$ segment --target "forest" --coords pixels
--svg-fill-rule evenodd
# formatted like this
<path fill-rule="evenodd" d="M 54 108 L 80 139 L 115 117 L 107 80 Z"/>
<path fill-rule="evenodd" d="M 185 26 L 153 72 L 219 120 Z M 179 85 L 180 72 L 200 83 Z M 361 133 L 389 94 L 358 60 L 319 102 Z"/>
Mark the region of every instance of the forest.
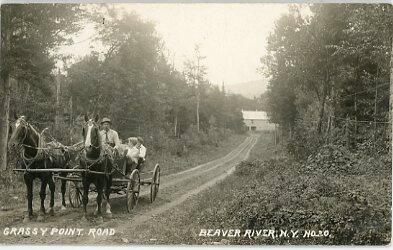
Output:
<path fill-rule="evenodd" d="M 298 158 L 304 158 L 325 143 L 334 142 L 345 144 L 352 149 L 356 149 L 368 140 L 388 152 L 390 133 L 389 90 L 391 73 L 393 24 L 393 7 L 388 4 L 316 4 L 304 6 L 293 5 L 289 14 L 283 16 L 276 22 L 276 26 L 268 39 L 267 55 L 261 59 L 261 71 L 270 78 L 268 91 L 263 95 L 271 120 L 281 126 L 283 137 L 288 138 L 287 149 Z"/>
<path fill-rule="evenodd" d="M 207 144 L 215 145 L 231 133 L 244 133 L 241 109 L 256 109 L 256 102 L 238 95 L 226 93 L 224 84 L 220 83 L 212 84 L 206 77 L 205 56 L 200 53 L 198 44 L 196 44 L 194 56 L 186 61 L 182 72 L 175 69 L 165 54 L 165 47 L 153 23 L 142 20 L 136 13 L 121 13 L 110 6 L 100 5 L 38 4 L 26 5 L 2 5 L 1 10 L 2 25 L 1 30 L 2 39 L 1 48 L 1 85 L 0 146 L 1 164 L 4 170 L 6 164 L 5 155 L 9 121 L 14 121 L 14 115 L 25 115 L 29 122 L 41 130 L 48 127 L 52 137 L 67 145 L 78 142 L 81 136 L 79 128 L 84 114 L 109 117 L 122 139 L 138 135 L 144 137 L 148 145 L 155 149 L 159 150 L 167 145 L 174 145 L 177 154 L 181 154 L 184 148 Z M 104 50 L 95 50 L 79 60 L 62 55 L 59 51 L 59 47 L 77 43 L 75 36 L 87 24 L 93 24 L 97 35 L 91 38 L 92 42 L 99 43 Z"/>

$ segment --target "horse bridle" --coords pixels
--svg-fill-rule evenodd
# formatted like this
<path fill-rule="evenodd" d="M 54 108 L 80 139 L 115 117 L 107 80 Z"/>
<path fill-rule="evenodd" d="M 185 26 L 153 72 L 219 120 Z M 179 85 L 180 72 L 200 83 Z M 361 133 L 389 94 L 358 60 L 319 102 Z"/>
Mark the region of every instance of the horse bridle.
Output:
<path fill-rule="evenodd" d="M 18 146 L 20 147 L 24 146 L 32 148 L 37 148 L 29 145 L 24 144 L 25 139 L 26 140 L 28 132 L 28 128 L 31 128 L 31 126 L 28 122 L 23 119 L 19 119 L 20 125 L 18 126 L 23 126 L 23 127 L 25 130 L 25 132 L 22 140 L 20 140 L 20 144 L 18 141 Z M 18 121 L 17 119 L 16 122 Z"/>
<path fill-rule="evenodd" d="M 24 151 L 23 147 L 27 147 L 35 149 L 38 149 L 38 147 L 36 147 L 24 144 L 25 139 L 26 140 L 29 127 L 30 129 L 32 128 L 30 124 L 26 121 L 23 119 L 19 119 L 20 125 L 17 126 L 23 126 L 23 127 L 25 130 L 25 132 L 22 140 L 18 140 L 17 149 L 19 152 L 20 150 L 19 154 L 25 166 L 26 170 L 34 163 L 38 155 L 38 154 L 34 157 L 29 159 L 24 155 Z"/>

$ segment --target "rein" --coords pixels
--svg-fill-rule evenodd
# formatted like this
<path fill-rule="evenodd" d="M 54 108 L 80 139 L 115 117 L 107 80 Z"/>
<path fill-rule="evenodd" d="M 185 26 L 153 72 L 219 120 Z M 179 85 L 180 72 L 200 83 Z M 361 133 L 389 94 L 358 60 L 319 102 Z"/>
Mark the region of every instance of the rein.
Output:
<path fill-rule="evenodd" d="M 24 125 L 26 130 L 23 139 L 19 145 L 20 157 L 22 160 L 26 170 L 29 169 L 32 164 L 36 161 L 40 159 L 44 159 L 44 157 L 51 159 L 52 155 L 48 151 L 53 150 L 65 149 L 65 153 L 66 151 L 70 157 L 70 153 L 68 151 L 69 148 L 74 148 L 72 149 L 77 150 L 76 147 L 84 142 L 79 142 L 71 146 L 67 146 L 47 147 L 43 147 L 44 143 L 44 138 L 43 134 L 45 133 L 48 128 L 45 128 L 42 132 L 38 134 L 39 139 L 38 140 L 38 146 L 33 146 L 22 143 L 26 140 L 28 133 L 28 128 L 32 129 L 31 130 L 36 132 L 34 128 L 28 123 L 25 121 L 23 121 L 23 127 Z M 26 157 L 25 152 L 25 148 L 29 148 L 37 150 L 37 152 L 35 156 L 31 158 Z M 57 143 L 61 145 L 58 141 L 51 136 L 53 140 L 52 142 Z M 45 169 L 46 167 L 46 161 L 44 161 Z M 81 151 L 83 148 L 79 149 L 77 151 Z"/>
<path fill-rule="evenodd" d="M 58 149 L 65 149 L 74 148 L 79 145 L 83 143 L 84 142 L 79 142 L 70 146 L 53 147 L 36 147 L 24 144 L 21 144 L 21 146 L 22 146 L 35 149 L 40 150 Z M 82 149 L 77 149 L 80 151 L 84 150 L 84 148 L 80 148 Z"/>

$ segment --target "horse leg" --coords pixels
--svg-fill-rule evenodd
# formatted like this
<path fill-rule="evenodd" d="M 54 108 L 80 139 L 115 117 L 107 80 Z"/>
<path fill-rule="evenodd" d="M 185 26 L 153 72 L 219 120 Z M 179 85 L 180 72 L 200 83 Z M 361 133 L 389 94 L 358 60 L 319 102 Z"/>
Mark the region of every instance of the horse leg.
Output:
<path fill-rule="evenodd" d="M 87 209 L 88 199 L 88 195 L 90 183 L 88 180 L 83 180 L 83 195 L 82 199 L 83 203 L 83 209 L 84 213 L 83 220 L 87 220 Z"/>
<path fill-rule="evenodd" d="M 102 180 L 101 180 L 97 182 L 97 199 L 96 197 L 97 205 L 97 215 L 101 215 L 102 214 L 101 211 L 101 207 L 103 196 L 103 191 L 104 187 L 103 183 L 104 184 Z"/>
<path fill-rule="evenodd" d="M 50 205 L 49 212 L 48 210 L 49 215 L 54 216 L 54 200 L 55 188 L 55 184 L 53 179 L 52 176 L 49 176 L 49 178 L 48 183 L 51 194 L 50 197 Z"/>
<path fill-rule="evenodd" d="M 31 219 L 33 215 L 32 203 L 33 195 L 33 178 L 30 173 L 25 173 L 24 175 L 24 179 L 27 190 L 28 209 L 28 213 L 25 216 L 23 221 L 25 222 L 29 222 Z"/>
<path fill-rule="evenodd" d="M 66 210 L 66 203 L 65 199 L 66 193 L 66 182 L 68 181 L 64 180 L 61 180 L 61 187 L 62 201 L 61 210 L 64 210 L 62 211 Z M 60 176 L 62 176 L 61 174 Z"/>
<path fill-rule="evenodd" d="M 106 214 L 108 218 L 112 218 L 112 215 L 110 201 L 110 197 L 112 181 L 112 176 L 109 176 L 106 181 L 105 189 L 106 207 Z"/>
<path fill-rule="evenodd" d="M 96 197 L 97 205 L 97 213 L 98 219 L 99 221 L 103 221 L 101 209 L 102 200 L 103 196 L 104 182 L 105 181 L 100 178 L 101 179 L 97 180 L 97 199 Z"/>
<path fill-rule="evenodd" d="M 45 200 L 46 194 L 47 178 L 45 177 L 41 177 L 41 181 L 40 196 L 41 203 L 40 212 L 37 218 L 37 221 L 43 221 L 45 213 Z"/>

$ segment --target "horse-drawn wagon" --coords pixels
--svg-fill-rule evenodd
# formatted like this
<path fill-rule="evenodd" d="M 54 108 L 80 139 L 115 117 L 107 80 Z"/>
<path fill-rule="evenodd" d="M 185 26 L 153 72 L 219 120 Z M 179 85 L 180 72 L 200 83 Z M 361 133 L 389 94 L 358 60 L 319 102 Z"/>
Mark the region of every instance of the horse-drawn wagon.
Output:
<path fill-rule="evenodd" d="M 111 215 L 109 195 L 112 193 L 125 194 L 127 211 L 131 212 L 133 208 L 137 205 L 140 193 L 141 185 L 150 185 L 150 201 L 153 202 L 157 195 L 160 183 L 160 168 L 159 163 L 155 165 L 152 171 L 140 173 L 138 169 L 134 167 L 128 173 L 126 166 L 127 162 L 125 154 L 117 154 L 116 150 L 102 145 L 98 131 L 98 127 L 95 120 L 87 119 L 82 132 L 84 138 L 84 142 L 68 147 L 58 143 L 49 150 L 44 142 L 43 136 L 21 117 L 16 120 L 11 138 L 12 145 L 20 151 L 21 166 L 13 171 L 24 172 L 24 179 L 27 187 L 28 205 L 28 220 L 32 218 L 33 179 L 37 178 L 41 179 L 41 189 L 40 193 L 41 203 L 41 215 L 45 214 L 45 210 L 44 203 L 46 186 L 49 185 L 51 193 L 50 212 L 53 213 L 54 201 L 54 184 L 53 177 L 62 181 L 62 206 L 65 206 L 65 197 L 66 187 L 68 187 L 68 199 L 72 207 L 79 207 L 83 204 L 84 212 L 86 217 L 89 191 L 93 191 L 97 192 L 97 213 L 101 215 L 101 204 L 103 196 L 106 200 L 107 206 L 107 213 Z M 58 160 L 54 160 L 51 151 L 62 152 Z M 76 156 L 74 162 L 70 158 L 70 151 Z M 143 178 L 141 181 L 141 176 L 146 176 L 151 173 L 151 178 Z M 94 189 L 89 187 L 94 183 Z"/>
<path fill-rule="evenodd" d="M 150 186 L 150 202 L 153 202 L 156 198 L 159 189 L 160 181 L 160 167 L 157 163 L 152 171 L 145 172 L 141 172 L 137 169 L 132 170 L 131 174 L 126 174 L 124 167 L 121 169 L 115 166 L 112 176 L 113 176 L 111 188 L 112 193 L 126 196 L 126 207 L 129 214 L 134 209 L 138 202 L 141 188 L 141 186 L 147 185 Z M 71 206 L 75 208 L 82 206 L 82 177 L 76 172 L 70 176 L 64 177 L 60 176 L 56 176 L 56 178 L 67 181 L 68 199 Z M 127 159 L 120 159 L 116 162 L 124 166 Z M 140 178 L 146 176 L 151 173 L 151 178 Z M 95 191 L 95 189 L 90 189 L 90 191 Z"/>

